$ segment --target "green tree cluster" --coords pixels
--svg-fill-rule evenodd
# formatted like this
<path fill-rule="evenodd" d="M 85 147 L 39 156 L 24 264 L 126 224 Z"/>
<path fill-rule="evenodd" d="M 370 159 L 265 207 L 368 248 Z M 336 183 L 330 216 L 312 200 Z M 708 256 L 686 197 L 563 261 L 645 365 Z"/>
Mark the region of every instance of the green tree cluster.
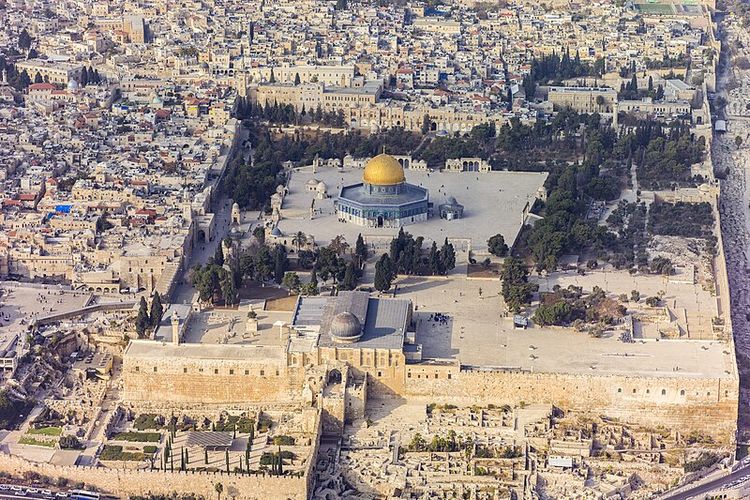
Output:
<path fill-rule="evenodd" d="M 538 290 L 538 286 L 528 282 L 528 270 L 525 264 L 520 259 L 513 257 L 509 257 L 504 262 L 501 271 L 501 281 L 502 285 L 501 292 L 505 302 L 510 311 L 519 312 L 522 306 L 530 303 L 533 293 Z"/>

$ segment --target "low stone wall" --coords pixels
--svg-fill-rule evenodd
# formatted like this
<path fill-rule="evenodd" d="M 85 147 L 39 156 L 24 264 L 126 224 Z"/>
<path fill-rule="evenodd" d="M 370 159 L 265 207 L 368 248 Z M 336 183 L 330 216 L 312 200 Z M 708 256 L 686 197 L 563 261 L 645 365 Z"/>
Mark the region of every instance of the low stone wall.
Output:
<path fill-rule="evenodd" d="M 64 478 L 74 482 L 83 482 L 87 487 L 122 496 L 156 494 L 166 495 L 175 492 L 182 494 L 196 494 L 210 499 L 216 496 L 215 484 L 222 483 L 225 497 L 239 499 L 293 499 L 306 500 L 311 483 L 305 475 L 300 477 L 252 476 L 220 473 L 178 472 L 171 473 L 147 470 L 131 470 L 69 466 L 57 466 L 45 463 L 32 462 L 3 453 L 0 457 L 0 471 L 16 476 L 20 476 L 31 471 L 50 478 Z"/>

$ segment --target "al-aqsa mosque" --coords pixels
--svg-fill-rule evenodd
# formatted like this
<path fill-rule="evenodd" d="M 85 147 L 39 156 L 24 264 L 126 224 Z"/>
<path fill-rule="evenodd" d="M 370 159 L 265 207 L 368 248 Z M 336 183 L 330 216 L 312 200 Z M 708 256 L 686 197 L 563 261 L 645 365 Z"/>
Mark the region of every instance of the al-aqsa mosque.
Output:
<path fill-rule="evenodd" d="M 350 222 L 357 225 L 371 227 L 399 227 L 427 220 L 429 207 L 429 190 L 406 182 L 404 170 L 400 163 L 391 155 L 381 154 L 367 161 L 362 178 L 362 182 L 343 186 L 335 203 L 335 209 L 339 221 Z"/>

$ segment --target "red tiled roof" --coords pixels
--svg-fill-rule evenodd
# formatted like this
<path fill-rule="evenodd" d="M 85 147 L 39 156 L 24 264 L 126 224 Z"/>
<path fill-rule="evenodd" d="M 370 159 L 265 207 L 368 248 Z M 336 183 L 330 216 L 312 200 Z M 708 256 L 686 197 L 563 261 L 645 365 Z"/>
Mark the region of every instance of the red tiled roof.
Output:
<path fill-rule="evenodd" d="M 55 90 L 56 86 L 52 84 L 48 83 L 35 83 L 28 86 L 29 91 L 36 90 Z"/>

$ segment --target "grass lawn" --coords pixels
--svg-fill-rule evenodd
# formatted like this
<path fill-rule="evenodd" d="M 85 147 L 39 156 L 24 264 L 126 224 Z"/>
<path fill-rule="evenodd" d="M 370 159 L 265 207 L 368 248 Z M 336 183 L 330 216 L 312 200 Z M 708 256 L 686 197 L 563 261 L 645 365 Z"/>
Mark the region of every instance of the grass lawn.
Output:
<path fill-rule="evenodd" d="M 140 461 L 145 458 L 145 454 L 141 452 L 133 452 L 123 451 L 122 446 L 114 445 L 105 445 L 99 457 L 100 460 L 109 461 Z"/>
<path fill-rule="evenodd" d="M 43 427 L 39 428 L 32 428 L 28 430 L 27 434 L 34 435 L 56 436 L 60 436 L 62 432 L 62 428 L 58 427 Z"/>
<path fill-rule="evenodd" d="M 161 437 L 160 433 L 156 432 L 121 432 L 114 436 L 113 439 L 116 440 L 136 442 L 159 442 Z"/>
<path fill-rule="evenodd" d="M 39 440 L 32 437 L 26 436 L 22 436 L 19 440 L 19 444 L 38 446 L 41 446 L 51 448 L 55 446 L 55 442 L 51 441 Z"/>

